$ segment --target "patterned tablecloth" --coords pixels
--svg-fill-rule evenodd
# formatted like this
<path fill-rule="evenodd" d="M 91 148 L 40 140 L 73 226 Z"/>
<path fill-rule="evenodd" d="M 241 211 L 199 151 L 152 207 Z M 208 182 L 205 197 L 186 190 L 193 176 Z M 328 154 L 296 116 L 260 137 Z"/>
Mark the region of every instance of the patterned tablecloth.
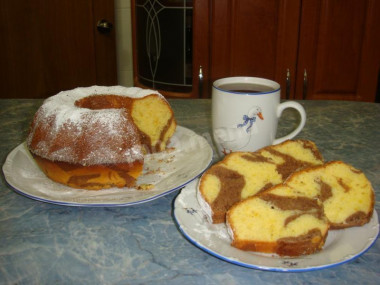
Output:
<path fill-rule="evenodd" d="M 16 193 L 2 175 L 0 183 L 0 284 L 275 284 L 374 284 L 379 281 L 380 245 L 379 240 L 364 254 L 350 262 L 331 268 L 296 273 L 264 271 L 242 267 L 217 258 L 195 246 L 184 237 L 175 222 L 173 215 L 173 203 L 180 190 L 146 203 L 123 207 L 70 207 L 37 201 Z M 362 170 L 371 182 L 376 194 L 375 210 L 380 212 L 380 104 L 338 101 L 300 101 L 307 113 L 306 126 L 297 137 L 314 141 L 327 160 L 342 160 Z M 42 100 L 21 100 L 0 100 L 0 153 L 2 165 L 10 152 L 25 140 L 30 122 Z M 174 99 L 170 101 L 179 125 L 192 130 L 204 137 L 212 146 L 211 131 L 211 100 L 205 99 L 186 100 Z M 297 113 L 286 109 L 279 124 L 278 137 L 287 133 L 298 123 Z M 213 145 L 215 163 L 218 159 Z"/>

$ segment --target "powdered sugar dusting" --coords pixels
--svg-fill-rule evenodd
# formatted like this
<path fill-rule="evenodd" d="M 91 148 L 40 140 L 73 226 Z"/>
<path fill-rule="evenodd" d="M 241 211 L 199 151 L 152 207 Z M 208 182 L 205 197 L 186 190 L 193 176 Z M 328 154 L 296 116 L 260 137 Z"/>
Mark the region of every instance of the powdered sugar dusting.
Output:
<path fill-rule="evenodd" d="M 85 113 L 91 113 L 95 111 L 75 106 L 76 101 L 89 96 L 93 95 L 112 94 L 120 96 L 124 96 L 134 98 L 142 98 L 152 94 L 156 94 L 165 99 L 159 92 L 148 89 L 143 89 L 136 87 L 110 86 L 112 87 L 104 86 L 94 86 L 90 87 L 79 87 L 72 90 L 64 91 L 46 99 L 42 107 L 45 117 L 53 115 L 56 117 L 55 126 L 56 128 L 60 128 L 62 124 L 67 122 L 68 120 L 75 124 L 81 122 L 82 118 Z M 119 109 L 118 112 L 122 112 Z"/>
<path fill-rule="evenodd" d="M 137 129 L 133 124 L 128 123 L 129 115 L 125 109 L 108 109 L 94 110 L 75 106 L 76 101 L 89 96 L 110 94 L 135 98 L 141 98 L 155 93 L 165 100 L 165 98 L 156 91 L 134 87 L 113 86 L 109 87 L 103 86 L 93 86 L 86 88 L 78 88 L 67 91 L 63 91 L 45 100 L 36 114 L 33 126 L 27 140 L 28 146 L 33 146 L 35 133 L 40 127 L 44 128 L 44 132 L 40 142 L 32 147 L 33 153 L 51 160 L 79 163 L 85 165 L 115 163 L 126 163 L 144 159 Z"/>

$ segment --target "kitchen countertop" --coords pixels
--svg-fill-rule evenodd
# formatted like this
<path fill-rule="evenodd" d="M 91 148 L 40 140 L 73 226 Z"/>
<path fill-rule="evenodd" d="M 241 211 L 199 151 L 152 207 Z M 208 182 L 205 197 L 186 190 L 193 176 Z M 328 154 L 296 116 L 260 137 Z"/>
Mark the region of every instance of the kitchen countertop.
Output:
<path fill-rule="evenodd" d="M 229 263 L 215 257 L 196 247 L 182 235 L 173 218 L 173 203 L 180 190 L 147 203 L 124 207 L 68 207 L 36 201 L 14 192 L 2 175 L 0 185 L 0 284 L 246 284 L 374 284 L 379 281 L 380 245 L 379 239 L 364 255 L 344 264 L 320 270 L 293 273 L 285 272 L 273 272 L 247 268 Z M 371 182 L 376 194 L 375 210 L 379 213 L 380 207 L 380 104 L 359 102 L 333 101 L 299 101 L 305 108 L 308 117 L 305 127 L 297 137 L 314 141 L 326 160 L 342 160 L 363 171 Z M 0 99 L 0 156 L 3 165 L 9 152 L 25 140 L 31 119 L 43 100 L 38 99 Z M 191 129 L 211 142 L 211 100 L 205 99 L 186 100 L 182 99 L 170 100 L 179 125 Z M 278 136 L 284 135 L 297 124 L 297 114 L 291 110 L 285 110 L 279 125 Z M 214 154 L 214 162 L 219 159 Z"/>

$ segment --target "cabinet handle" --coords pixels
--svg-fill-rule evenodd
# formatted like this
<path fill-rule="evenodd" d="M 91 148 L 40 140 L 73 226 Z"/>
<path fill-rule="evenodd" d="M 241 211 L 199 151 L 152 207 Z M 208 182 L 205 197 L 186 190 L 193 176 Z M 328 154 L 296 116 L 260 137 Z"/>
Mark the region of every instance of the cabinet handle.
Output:
<path fill-rule="evenodd" d="M 108 21 L 104 19 L 97 21 L 97 29 L 100 33 L 107 34 L 105 33 L 110 33 L 110 32 L 113 27 L 112 23 L 111 23 Z"/>
<path fill-rule="evenodd" d="M 289 99 L 290 95 L 290 88 L 291 84 L 290 71 L 291 70 L 287 69 L 286 78 L 286 99 Z"/>
<path fill-rule="evenodd" d="M 202 66 L 199 67 L 199 71 L 198 80 L 199 78 L 198 85 L 198 97 L 200 98 L 202 97 L 203 87 L 203 71 Z"/>
<path fill-rule="evenodd" d="M 306 99 L 307 93 L 308 83 L 307 72 L 305 68 L 304 72 L 303 85 L 303 99 Z"/>

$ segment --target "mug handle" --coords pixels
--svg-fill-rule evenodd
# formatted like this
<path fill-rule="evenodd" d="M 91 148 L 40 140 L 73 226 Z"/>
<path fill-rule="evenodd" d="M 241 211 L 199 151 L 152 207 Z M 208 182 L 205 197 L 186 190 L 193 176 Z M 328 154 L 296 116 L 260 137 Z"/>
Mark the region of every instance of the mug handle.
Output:
<path fill-rule="evenodd" d="M 283 111 L 287 108 L 292 108 L 296 109 L 299 113 L 301 117 L 301 121 L 295 130 L 294 130 L 289 134 L 280 138 L 275 139 L 273 142 L 274 145 L 277 144 L 281 143 L 294 137 L 302 130 L 306 122 L 306 113 L 302 105 L 297 102 L 291 101 L 290 101 L 279 104 L 277 110 L 277 118 L 280 118 Z"/>

